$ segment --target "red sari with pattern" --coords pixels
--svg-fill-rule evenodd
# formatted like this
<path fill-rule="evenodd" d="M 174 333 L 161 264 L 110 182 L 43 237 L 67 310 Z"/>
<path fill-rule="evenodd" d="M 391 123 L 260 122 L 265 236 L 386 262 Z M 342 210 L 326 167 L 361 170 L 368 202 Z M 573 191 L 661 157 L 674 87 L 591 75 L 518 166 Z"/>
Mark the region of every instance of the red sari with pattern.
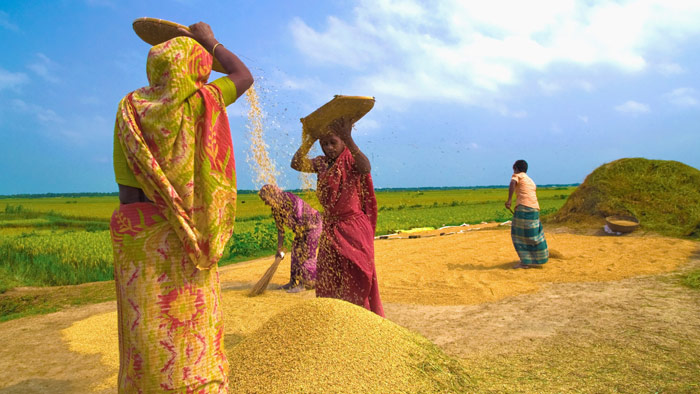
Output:
<path fill-rule="evenodd" d="M 120 102 L 116 119 L 115 134 L 129 166 L 145 194 L 153 203 L 122 204 L 113 214 L 111 224 L 117 294 L 120 354 L 118 393 L 228 393 L 228 363 L 224 350 L 224 334 L 217 263 L 232 232 L 235 216 L 236 182 L 231 136 L 221 91 L 215 86 L 206 83 L 211 71 L 212 57 L 193 39 L 179 37 L 153 47 L 149 53 L 147 69 L 150 85 L 130 93 Z"/>
<path fill-rule="evenodd" d="M 377 215 L 377 205 L 371 175 L 358 173 L 351 152 L 346 148 L 332 164 L 323 155 L 312 159 L 314 172 L 318 173 L 317 196 L 324 209 L 323 218 L 323 229 L 318 250 L 316 296 L 341 299 L 363 307 L 383 317 L 384 313 L 379 294 L 377 276 L 374 261 L 374 237 Z"/>

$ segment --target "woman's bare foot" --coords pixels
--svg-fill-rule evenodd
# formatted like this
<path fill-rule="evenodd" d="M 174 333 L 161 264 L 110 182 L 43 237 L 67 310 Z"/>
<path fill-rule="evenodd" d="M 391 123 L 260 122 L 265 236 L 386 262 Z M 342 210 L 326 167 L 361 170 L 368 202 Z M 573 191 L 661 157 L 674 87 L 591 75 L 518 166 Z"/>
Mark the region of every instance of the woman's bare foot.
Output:
<path fill-rule="evenodd" d="M 529 265 L 521 263 L 519 263 L 512 267 L 514 269 L 527 269 L 532 268 Z"/>
<path fill-rule="evenodd" d="M 287 293 L 298 293 L 306 290 L 303 284 L 300 284 L 295 287 L 291 288 L 288 291 L 287 289 Z"/>
<path fill-rule="evenodd" d="M 280 289 L 284 290 L 288 290 L 294 288 L 296 283 L 293 281 L 291 279 L 288 283 L 281 286 L 280 285 Z"/>

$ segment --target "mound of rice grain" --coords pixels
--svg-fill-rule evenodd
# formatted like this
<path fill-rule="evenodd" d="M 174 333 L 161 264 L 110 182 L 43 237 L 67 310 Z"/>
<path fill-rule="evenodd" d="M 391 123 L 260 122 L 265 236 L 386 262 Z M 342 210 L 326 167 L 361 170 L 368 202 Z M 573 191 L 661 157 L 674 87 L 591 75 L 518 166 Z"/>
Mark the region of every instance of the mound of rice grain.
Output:
<path fill-rule="evenodd" d="M 319 298 L 306 301 L 270 319 L 259 329 L 228 351 L 231 366 L 230 377 L 232 390 L 237 393 L 457 393 L 466 391 L 470 380 L 461 364 L 456 360 L 446 355 L 435 345 L 423 337 L 361 308 L 343 301 Z"/>
<path fill-rule="evenodd" d="M 602 165 L 586 177 L 584 181 L 569 197 L 565 204 L 549 222 L 570 224 L 585 223 L 602 224 L 605 217 L 615 215 L 632 215 L 639 219 L 641 228 L 671 236 L 690 236 L 700 238 L 700 178 L 700 170 L 676 161 L 652 160 L 640 158 L 624 158 Z"/>

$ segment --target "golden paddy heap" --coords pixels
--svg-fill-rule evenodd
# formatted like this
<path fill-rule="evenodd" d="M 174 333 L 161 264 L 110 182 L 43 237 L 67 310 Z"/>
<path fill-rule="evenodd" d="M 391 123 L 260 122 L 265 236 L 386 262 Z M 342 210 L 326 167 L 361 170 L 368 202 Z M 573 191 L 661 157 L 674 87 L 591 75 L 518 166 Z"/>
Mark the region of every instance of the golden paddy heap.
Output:
<path fill-rule="evenodd" d="M 353 392 L 386 392 L 382 382 L 391 382 L 393 388 L 387 392 L 415 392 L 404 383 L 410 381 L 424 392 L 451 391 L 447 387 L 467 385 L 464 372 L 449 358 L 422 337 L 350 304 L 332 300 L 315 300 L 313 290 L 291 295 L 280 291 L 269 291 L 258 297 L 248 297 L 249 290 L 271 264 L 272 257 L 220 268 L 222 299 L 225 315 L 225 345 L 231 361 L 232 392 L 297 393 Z M 546 233 L 552 257 L 542 269 L 516 270 L 509 268 L 518 261 L 507 229 L 501 228 L 426 238 L 375 241 L 375 251 L 381 296 L 390 317 L 394 304 L 433 305 L 472 305 L 538 291 L 554 283 L 606 281 L 670 272 L 687 262 L 697 247 L 697 242 L 656 236 L 588 236 L 560 233 Z M 118 362 L 116 311 L 79 321 L 63 331 L 64 340 L 74 352 L 100 355 L 101 362 L 116 375 L 103 382 L 96 382 L 95 390 L 115 387 Z M 289 261 L 286 257 L 271 282 L 270 289 L 289 280 Z"/>
<path fill-rule="evenodd" d="M 229 354 L 231 365 L 231 387 L 242 393 L 393 393 L 448 392 L 463 391 L 468 383 L 468 377 L 459 362 L 445 355 L 440 349 L 425 338 L 357 306 L 335 299 L 311 299 L 274 317 L 232 349 Z"/>

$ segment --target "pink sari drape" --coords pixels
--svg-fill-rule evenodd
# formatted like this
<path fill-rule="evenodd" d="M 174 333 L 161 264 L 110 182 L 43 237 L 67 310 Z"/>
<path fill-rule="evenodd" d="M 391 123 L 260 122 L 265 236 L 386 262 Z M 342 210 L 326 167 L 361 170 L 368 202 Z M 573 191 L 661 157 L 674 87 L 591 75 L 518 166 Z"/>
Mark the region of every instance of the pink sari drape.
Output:
<path fill-rule="evenodd" d="M 379 294 L 376 270 L 374 262 L 374 234 L 376 226 L 377 206 L 371 175 L 357 173 L 354 160 L 347 147 L 330 167 L 325 157 L 318 157 L 313 160 L 314 168 L 318 175 L 317 195 L 324 208 L 323 229 L 318 254 L 316 295 L 320 297 L 339 298 L 366 308 L 383 317 L 384 313 Z"/>

